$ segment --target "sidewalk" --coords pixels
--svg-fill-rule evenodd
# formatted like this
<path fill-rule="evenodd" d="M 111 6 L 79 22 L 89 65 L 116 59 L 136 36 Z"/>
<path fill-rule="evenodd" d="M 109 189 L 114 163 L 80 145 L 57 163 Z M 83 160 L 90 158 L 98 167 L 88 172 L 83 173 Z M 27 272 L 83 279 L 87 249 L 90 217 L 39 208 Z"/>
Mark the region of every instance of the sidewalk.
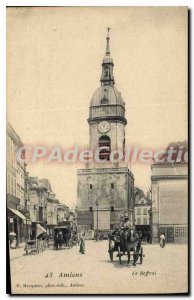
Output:
<path fill-rule="evenodd" d="M 25 243 L 21 243 L 16 249 L 11 249 L 10 247 L 9 252 L 10 256 L 10 260 L 12 260 L 16 258 L 22 257 L 25 253 L 24 249 L 25 245 Z"/>

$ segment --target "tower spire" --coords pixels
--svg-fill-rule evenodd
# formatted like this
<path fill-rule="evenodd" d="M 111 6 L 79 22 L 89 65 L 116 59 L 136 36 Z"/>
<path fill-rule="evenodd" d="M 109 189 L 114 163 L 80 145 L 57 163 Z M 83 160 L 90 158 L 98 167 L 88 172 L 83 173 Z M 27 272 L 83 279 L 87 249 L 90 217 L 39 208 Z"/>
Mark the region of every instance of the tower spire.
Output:
<path fill-rule="evenodd" d="M 109 26 L 107 29 L 107 34 L 106 41 L 107 39 L 106 48 L 106 55 L 110 55 L 110 47 L 109 42 L 110 38 L 109 33 L 111 28 Z"/>
<path fill-rule="evenodd" d="M 115 81 L 114 83 L 113 69 L 113 65 L 114 66 L 112 57 L 110 55 L 110 47 L 109 43 L 110 37 L 110 27 L 107 28 L 106 45 L 106 51 L 105 55 L 103 59 L 102 66 L 102 71 L 101 80 L 101 85 L 114 85 Z"/>

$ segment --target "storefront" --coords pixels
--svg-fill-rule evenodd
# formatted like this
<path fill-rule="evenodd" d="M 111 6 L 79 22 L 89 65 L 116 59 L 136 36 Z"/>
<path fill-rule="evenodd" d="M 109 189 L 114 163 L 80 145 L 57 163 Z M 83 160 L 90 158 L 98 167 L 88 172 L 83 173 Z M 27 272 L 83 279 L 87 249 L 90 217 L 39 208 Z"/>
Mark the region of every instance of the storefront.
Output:
<path fill-rule="evenodd" d="M 16 234 L 17 244 L 17 246 L 21 243 L 25 241 L 25 237 L 27 233 L 26 230 L 26 225 L 29 221 L 26 218 L 22 213 L 15 209 L 11 208 L 8 207 L 8 234 L 10 234 L 12 232 Z"/>

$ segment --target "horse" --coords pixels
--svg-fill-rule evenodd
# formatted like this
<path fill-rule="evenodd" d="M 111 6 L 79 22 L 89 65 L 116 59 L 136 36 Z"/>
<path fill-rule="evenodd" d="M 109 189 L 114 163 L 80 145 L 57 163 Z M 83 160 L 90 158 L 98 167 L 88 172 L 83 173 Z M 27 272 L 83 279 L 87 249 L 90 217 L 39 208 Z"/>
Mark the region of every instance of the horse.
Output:
<path fill-rule="evenodd" d="M 130 251 L 133 251 L 133 264 L 135 267 L 138 257 L 138 253 L 141 241 L 138 235 L 134 229 L 127 229 L 124 233 L 124 247 L 127 253 L 128 257 L 128 265 L 130 262 Z"/>
<path fill-rule="evenodd" d="M 55 250 L 62 249 L 62 244 L 64 243 L 63 236 L 61 235 L 57 235 L 54 239 L 54 248 Z"/>

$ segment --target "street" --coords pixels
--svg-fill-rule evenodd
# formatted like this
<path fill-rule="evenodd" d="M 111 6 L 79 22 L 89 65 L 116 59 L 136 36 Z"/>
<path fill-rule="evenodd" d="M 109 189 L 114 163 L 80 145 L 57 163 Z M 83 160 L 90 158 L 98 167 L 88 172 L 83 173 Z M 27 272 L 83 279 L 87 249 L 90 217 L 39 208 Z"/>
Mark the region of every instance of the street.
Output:
<path fill-rule="evenodd" d="M 127 256 L 123 257 L 123 263 L 120 265 L 115 253 L 113 262 L 110 261 L 108 251 L 108 241 L 86 241 L 86 252 L 84 255 L 79 253 L 79 247 L 75 246 L 71 249 L 67 249 L 55 251 L 51 248 L 37 255 L 31 255 L 25 256 L 22 248 L 11 251 L 11 268 L 12 294 L 44 294 L 48 293 L 69 294 L 93 293 L 98 294 L 116 294 L 145 293 L 149 291 L 149 293 L 179 293 L 187 291 L 187 265 L 184 263 L 187 262 L 187 245 L 173 244 L 169 244 L 163 249 L 156 245 L 143 245 L 145 257 L 142 265 L 138 264 L 135 267 L 131 265 L 127 266 Z M 14 257 L 14 251 L 18 252 Z"/>

